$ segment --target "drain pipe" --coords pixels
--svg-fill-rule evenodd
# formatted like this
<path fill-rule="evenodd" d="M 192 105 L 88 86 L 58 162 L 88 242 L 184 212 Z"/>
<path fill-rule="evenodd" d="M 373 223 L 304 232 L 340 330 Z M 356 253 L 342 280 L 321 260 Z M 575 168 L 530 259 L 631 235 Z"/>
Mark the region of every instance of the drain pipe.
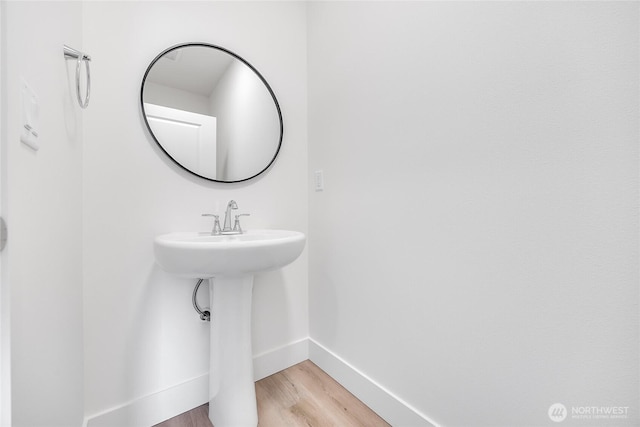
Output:
<path fill-rule="evenodd" d="M 204 279 L 199 279 L 194 289 L 192 297 L 192 301 L 194 309 L 195 309 L 200 316 L 201 321 L 210 321 L 210 311 L 206 310 L 201 310 L 198 305 L 197 300 L 197 293 L 200 286 Z"/>

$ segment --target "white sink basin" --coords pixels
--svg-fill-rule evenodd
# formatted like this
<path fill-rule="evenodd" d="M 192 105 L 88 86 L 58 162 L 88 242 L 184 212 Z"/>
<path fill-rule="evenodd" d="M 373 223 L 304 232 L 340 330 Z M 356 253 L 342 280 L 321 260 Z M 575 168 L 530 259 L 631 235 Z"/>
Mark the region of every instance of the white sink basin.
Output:
<path fill-rule="evenodd" d="M 214 236 L 209 233 L 189 232 L 182 232 L 166 234 L 156 237 L 154 243 L 155 259 L 163 270 L 177 276 L 187 278 L 210 278 L 216 276 L 236 276 L 256 273 L 280 268 L 294 261 L 301 253 L 305 244 L 305 234 L 296 231 L 264 229 L 262 230 L 250 230 L 240 235 L 220 235 Z"/>

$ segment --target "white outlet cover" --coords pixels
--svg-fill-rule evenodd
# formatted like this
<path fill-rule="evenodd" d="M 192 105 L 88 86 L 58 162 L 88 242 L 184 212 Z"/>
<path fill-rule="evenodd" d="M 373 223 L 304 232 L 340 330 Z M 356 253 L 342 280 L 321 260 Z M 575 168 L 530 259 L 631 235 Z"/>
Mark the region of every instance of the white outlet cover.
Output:
<path fill-rule="evenodd" d="M 318 170 L 314 172 L 314 187 L 315 191 L 323 191 L 324 189 L 324 181 L 323 172 L 322 170 Z"/>

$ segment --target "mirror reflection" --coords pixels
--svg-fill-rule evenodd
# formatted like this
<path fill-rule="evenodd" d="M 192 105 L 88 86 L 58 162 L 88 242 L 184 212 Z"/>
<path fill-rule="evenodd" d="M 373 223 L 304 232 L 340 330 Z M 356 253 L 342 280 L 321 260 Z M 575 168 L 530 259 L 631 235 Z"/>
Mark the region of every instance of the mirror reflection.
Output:
<path fill-rule="evenodd" d="M 150 65 L 143 80 L 141 95 L 143 113 L 149 130 L 160 147 L 180 166 L 199 176 L 213 181 L 234 182 L 247 180 L 265 171 L 275 159 L 280 147 L 282 138 L 282 121 L 281 112 L 274 94 L 264 78 L 246 61 L 230 51 L 216 46 L 204 44 L 187 44 L 170 48 L 159 55 Z"/>

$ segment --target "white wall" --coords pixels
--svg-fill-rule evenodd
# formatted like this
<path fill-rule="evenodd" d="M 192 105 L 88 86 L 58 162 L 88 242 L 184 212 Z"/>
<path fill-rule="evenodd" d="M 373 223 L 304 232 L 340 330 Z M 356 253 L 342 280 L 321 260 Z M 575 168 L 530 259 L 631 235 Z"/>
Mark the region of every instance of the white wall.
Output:
<path fill-rule="evenodd" d="M 191 305 L 192 280 L 175 279 L 161 271 L 154 263 L 152 242 L 155 235 L 178 230 L 209 230 L 212 219 L 200 217 L 203 212 L 221 212 L 231 198 L 237 200 L 240 211 L 252 214 L 242 221 L 247 228 L 284 228 L 307 232 L 306 42 L 305 5 L 297 3 L 181 2 L 86 2 L 83 7 L 84 49 L 92 55 L 92 105 L 85 115 L 83 228 L 84 232 L 85 412 L 88 418 L 208 372 L 209 324 L 201 322 Z M 273 167 L 262 176 L 247 183 L 230 185 L 208 182 L 190 175 L 173 164 L 157 147 L 144 126 L 139 105 L 140 84 L 148 63 L 166 47 L 192 40 L 224 46 L 251 61 L 269 81 L 282 106 L 285 123 L 283 148 Z M 253 313 L 253 352 L 257 355 L 308 336 L 306 252 L 299 260 L 281 271 L 256 276 Z M 208 300 L 204 291 L 201 302 Z"/>
<path fill-rule="evenodd" d="M 0 254 L 0 382 L 0 426 L 6 426 L 11 424 L 11 397 L 10 332 L 10 292 L 7 275 L 7 267 L 6 250 Z M 4 93 L 5 89 L 4 50 L 4 29 L 6 25 L 4 21 L 4 3 L 0 1 L 0 212 L 3 218 L 7 215 L 3 208 L 6 204 L 6 158 L 6 119 L 5 115 L 6 105 Z"/>
<path fill-rule="evenodd" d="M 63 59 L 63 44 L 82 48 L 82 7 L 80 2 L 4 2 L 2 11 L 3 65 L 2 73 L 3 115 L 3 153 L 11 161 L 3 163 L 3 207 L 10 232 L 10 241 L 7 248 L 3 285 L 9 287 L 10 296 L 12 427 L 29 426 L 80 426 L 83 418 L 82 297 L 82 167 L 82 115 L 77 105 L 74 86 L 75 63 Z M 20 77 L 27 81 L 40 99 L 40 150 L 35 152 L 20 142 Z"/>
<path fill-rule="evenodd" d="M 448 426 L 501 426 L 552 425 L 546 410 L 556 401 L 571 406 L 630 406 L 627 419 L 609 421 L 606 425 L 639 425 L 638 352 L 638 2 L 313 2 L 309 7 L 309 170 L 324 169 L 326 191 L 310 194 L 310 333 L 312 338 L 436 422 Z M 567 421 L 566 425 L 602 425 L 602 421 Z"/>

